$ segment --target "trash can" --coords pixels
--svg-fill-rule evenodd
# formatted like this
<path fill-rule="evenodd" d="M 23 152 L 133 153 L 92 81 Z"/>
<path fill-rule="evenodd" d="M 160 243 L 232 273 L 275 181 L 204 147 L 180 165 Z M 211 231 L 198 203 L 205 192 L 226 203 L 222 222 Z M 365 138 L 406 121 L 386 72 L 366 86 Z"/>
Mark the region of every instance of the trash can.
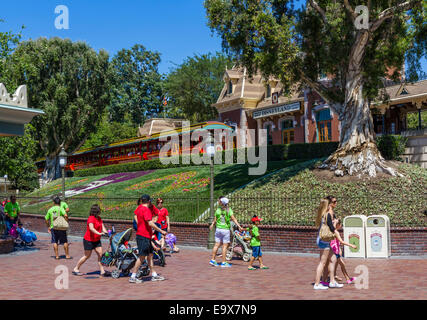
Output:
<path fill-rule="evenodd" d="M 366 258 L 366 242 L 365 233 L 366 223 L 367 217 L 363 215 L 352 215 L 344 218 L 343 223 L 343 240 L 357 246 L 356 250 L 347 246 L 344 246 L 344 257 L 355 258 Z"/>
<path fill-rule="evenodd" d="M 375 215 L 367 217 L 366 230 L 366 236 L 367 258 L 387 258 L 391 256 L 390 222 L 389 218 L 385 215 Z"/>

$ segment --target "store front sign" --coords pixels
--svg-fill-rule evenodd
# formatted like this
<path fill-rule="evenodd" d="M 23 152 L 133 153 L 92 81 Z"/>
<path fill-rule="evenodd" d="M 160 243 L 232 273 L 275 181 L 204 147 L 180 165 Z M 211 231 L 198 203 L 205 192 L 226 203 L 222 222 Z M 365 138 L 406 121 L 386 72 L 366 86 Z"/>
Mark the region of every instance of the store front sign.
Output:
<path fill-rule="evenodd" d="M 253 114 L 253 119 L 262 118 L 264 117 L 276 115 L 300 110 L 300 102 L 293 102 L 295 103 L 281 105 L 279 106 L 266 109 L 258 111 L 254 111 Z"/>

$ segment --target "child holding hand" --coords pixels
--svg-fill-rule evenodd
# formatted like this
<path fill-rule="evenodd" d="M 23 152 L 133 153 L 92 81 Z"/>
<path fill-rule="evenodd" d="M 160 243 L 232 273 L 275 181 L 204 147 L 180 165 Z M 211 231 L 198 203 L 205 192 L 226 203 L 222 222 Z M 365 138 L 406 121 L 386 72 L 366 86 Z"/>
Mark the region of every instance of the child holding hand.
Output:
<path fill-rule="evenodd" d="M 258 226 L 262 220 L 262 219 L 255 215 L 254 215 L 252 219 L 251 218 L 252 223 L 253 223 L 249 229 L 249 230 L 251 234 L 251 238 L 252 256 L 249 262 L 248 270 L 256 270 L 253 266 L 253 262 L 257 259 L 259 260 L 261 270 L 262 269 L 269 269 L 268 267 L 263 264 L 262 258 L 261 245 L 259 231 Z"/>
<path fill-rule="evenodd" d="M 337 269 L 338 263 L 341 267 L 341 270 L 347 281 L 347 284 L 351 284 L 355 279 L 354 277 L 350 278 L 346 270 L 346 268 L 343 260 L 341 257 L 342 253 L 341 251 L 340 244 L 346 245 L 354 249 L 358 248 L 354 245 L 343 241 L 341 237 L 339 235 L 330 242 L 330 246 L 337 258 L 337 262 L 336 267 Z M 334 219 L 333 221 L 334 227 L 339 230 L 342 226 L 341 220 L 339 219 Z M 336 271 L 335 269 L 335 273 L 336 275 Z"/>

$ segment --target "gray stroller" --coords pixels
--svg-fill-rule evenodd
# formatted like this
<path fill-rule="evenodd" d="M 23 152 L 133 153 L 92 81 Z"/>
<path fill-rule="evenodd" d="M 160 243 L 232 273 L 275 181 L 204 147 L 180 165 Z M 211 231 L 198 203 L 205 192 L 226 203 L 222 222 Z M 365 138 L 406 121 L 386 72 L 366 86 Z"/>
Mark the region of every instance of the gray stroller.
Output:
<path fill-rule="evenodd" d="M 116 279 L 120 277 L 121 274 L 128 276 L 135 263 L 138 258 L 137 254 L 137 248 L 132 248 L 124 246 L 130 239 L 132 235 L 132 229 L 130 228 L 126 230 L 116 234 L 113 232 L 110 237 L 110 244 L 111 252 L 104 253 L 104 254 L 101 260 L 101 264 L 111 267 L 115 265 L 116 269 L 112 271 L 111 276 Z M 137 278 L 142 278 L 140 277 L 146 276 L 150 273 L 150 269 L 145 260 L 137 272 Z"/>
<path fill-rule="evenodd" d="M 249 233 L 244 231 L 240 233 L 236 224 L 231 220 L 231 225 L 232 241 L 227 251 L 226 258 L 227 261 L 231 261 L 234 255 L 236 255 L 243 259 L 246 263 L 250 260 L 252 253 L 252 249 L 250 245 L 250 241 L 251 237 Z M 236 251 L 235 249 L 240 247 L 241 251 Z"/>

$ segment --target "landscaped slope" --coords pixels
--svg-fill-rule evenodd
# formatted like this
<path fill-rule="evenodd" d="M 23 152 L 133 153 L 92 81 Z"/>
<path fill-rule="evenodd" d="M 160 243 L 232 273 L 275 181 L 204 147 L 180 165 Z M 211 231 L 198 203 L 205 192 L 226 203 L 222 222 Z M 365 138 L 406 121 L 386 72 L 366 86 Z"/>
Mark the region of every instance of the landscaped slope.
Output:
<path fill-rule="evenodd" d="M 404 178 L 387 176 L 369 180 L 334 178 L 328 171 L 320 170 L 312 170 L 312 162 L 308 162 L 291 167 L 286 168 L 277 173 L 248 185 L 234 194 L 231 203 L 236 216 L 243 221 L 247 221 L 254 213 L 264 217 L 264 223 L 274 224 L 278 223 L 292 225 L 314 225 L 316 210 L 321 198 L 333 194 L 338 200 L 336 214 L 342 218 L 347 215 L 358 214 L 370 215 L 375 214 L 384 214 L 390 217 L 392 226 L 426 226 L 427 192 L 427 170 L 414 165 L 398 164 L 400 170 L 405 176 Z"/>
<path fill-rule="evenodd" d="M 165 205 L 171 213 L 171 218 L 176 221 L 192 221 L 209 207 L 210 166 L 196 166 L 190 167 L 164 169 L 121 173 L 84 177 L 66 178 L 66 195 L 71 215 L 86 217 L 92 204 L 97 203 L 101 206 L 104 218 L 121 219 L 131 219 L 135 208 L 137 199 L 143 194 L 149 194 L 152 198 L 161 197 L 165 198 Z M 227 194 L 240 187 L 260 177 L 258 176 L 248 176 L 248 169 L 251 165 L 231 164 L 233 165 L 215 165 L 215 198 L 221 195 Z M 62 186 L 60 179 L 39 190 L 19 199 L 24 212 L 44 214 L 52 204 L 51 199 L 52 195 L 60 193 Z M 284 161 L 273 161 L 268 163 L 266 174 L 300 162 L 300 160 L 288 160 Z"/>

